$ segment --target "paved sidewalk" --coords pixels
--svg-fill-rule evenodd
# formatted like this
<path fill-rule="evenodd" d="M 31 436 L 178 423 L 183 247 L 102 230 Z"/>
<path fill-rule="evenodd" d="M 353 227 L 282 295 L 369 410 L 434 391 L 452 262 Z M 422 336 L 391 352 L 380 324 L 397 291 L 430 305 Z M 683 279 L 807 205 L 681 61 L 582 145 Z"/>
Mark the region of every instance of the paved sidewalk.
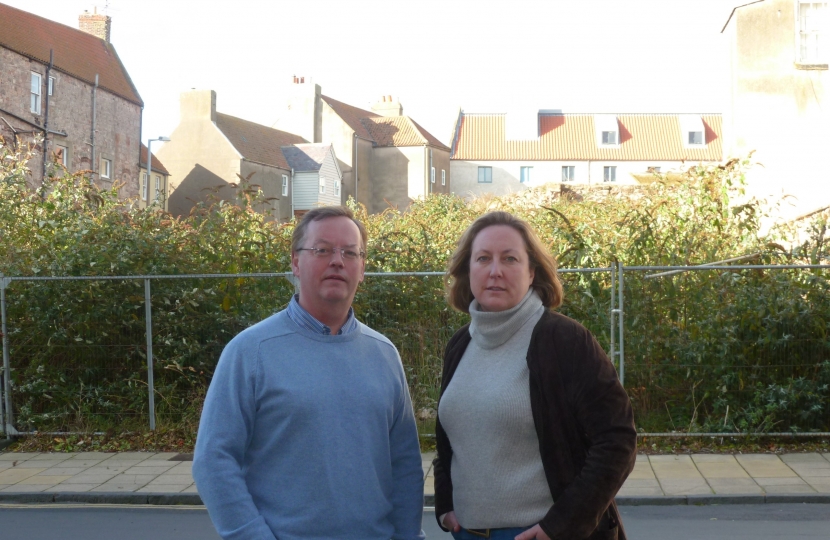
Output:
<path fill-rule="evenodd" d="M 616 498 L 622 504 L 704 504 L 716 502 L 762 502 L 805 501 L 830 503 L 830 453 L 715 455 L 711 454 L 638 456 L 635 468 Z M 116 502 L 139 504 L 200 504 L 191 472 L 192 458 L 186 454 L 134 452 L 114 453 L 21 453 L 1 452 L 0 457 L 0 502 Z M 433 504 L 434 481 L 431 463 L 434 453 L 422 454 L 425 483 L 426 504 Z"/>

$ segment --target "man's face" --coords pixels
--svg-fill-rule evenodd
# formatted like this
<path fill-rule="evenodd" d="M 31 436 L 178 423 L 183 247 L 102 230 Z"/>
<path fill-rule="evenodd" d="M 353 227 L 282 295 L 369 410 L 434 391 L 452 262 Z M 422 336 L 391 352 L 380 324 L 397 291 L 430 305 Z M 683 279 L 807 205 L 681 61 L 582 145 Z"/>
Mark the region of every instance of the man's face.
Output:
<path fill-rule="evenodd" d="M 335 249 L 333 254 L 321 258 L 308 250 L 297 251 L 292 254 L 292 268 L 294 275 L 300 279 L 300 304 L 319 320 L 322 320 L 321 314 L 351 306 L 358 285 L 363 281 L 365 266 L 365 259 L 350 260 L 344 259 L 339 249 Z M 350 248 L 358 252 L 362 251 L 360 231 L 355 223 L 347 217 L 331 217 L 309 223 L 304 235 L 300 248 Z"/>

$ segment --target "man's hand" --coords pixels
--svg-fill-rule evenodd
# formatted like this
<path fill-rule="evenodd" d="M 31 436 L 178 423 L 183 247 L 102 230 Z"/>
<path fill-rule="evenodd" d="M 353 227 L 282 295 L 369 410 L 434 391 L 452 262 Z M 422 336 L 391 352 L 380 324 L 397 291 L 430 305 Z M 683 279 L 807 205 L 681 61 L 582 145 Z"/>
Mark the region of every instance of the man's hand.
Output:
<path fill-rule="evenodd" d="M 461 528 L 456 518 L 456 515 L 454 511 L 449 511 L 445 516 L 443 520 L 443 526 L 453 532 L 459 532 Z"/>
<path fill-rule="evenodd" d="M 551 540 L 541 528 L 538 524 L 531 528 L 515 537 L 515 540 Z M 449 517 L 447 515 L 447 520 Z"/>

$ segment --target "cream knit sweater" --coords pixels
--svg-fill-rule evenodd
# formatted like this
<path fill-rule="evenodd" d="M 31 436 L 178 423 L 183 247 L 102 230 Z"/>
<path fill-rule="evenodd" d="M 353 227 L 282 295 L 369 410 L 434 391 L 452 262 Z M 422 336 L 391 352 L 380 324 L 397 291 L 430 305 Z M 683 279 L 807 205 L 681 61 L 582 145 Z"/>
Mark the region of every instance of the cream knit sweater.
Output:
<path fill-rule="evenodd" d="M 467 528 L 489 528 L 533 526 L 547 514 L 553 502 L 545 477 L 530 405 L 529 378 L 526 356 L 533 328 L 545 311 L 539 296 L 532 289 L 516 307 L 500 312 L 483 312 L 475 300 L 470 307 L 472 340 L 465 352 L 451 381 L 439 403 L 439 416 L 453 448 L 451 470 L 455 513 L 461 526 Z"/>

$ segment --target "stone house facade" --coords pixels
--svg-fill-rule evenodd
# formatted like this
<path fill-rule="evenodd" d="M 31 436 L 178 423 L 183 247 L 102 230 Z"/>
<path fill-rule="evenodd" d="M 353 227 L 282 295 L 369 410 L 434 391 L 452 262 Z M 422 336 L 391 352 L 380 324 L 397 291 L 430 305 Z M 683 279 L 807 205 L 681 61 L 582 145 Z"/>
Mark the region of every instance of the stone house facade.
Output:
<path fill-rule="evenodd" d="M 283 221 L 321 204 L 339 204 L 341 200 L 342 178 L 332 146 L 308 143 L 303 137 L 219 112 L 216 106 L 216 93 L 211 90 L 194 90 L 180 94 L 181 121 L 171 135 L 171 141 L 164 144 L 154 155 L 164 162 L 171 175 L 168 211 L 177 216 L 189 214 L 196 204 L 216 200 L 234 200 L 243 179 L 259 188 L 268 202 L 266 206 L 258 209 L 276 221 Z"/>
<path fill-rule="evenodd" d="M 322 94 L 321 87 L 303 77 L 294 77 L 289 86 L 287 105 L 283 115 L 273 126 L 284 131 L 297 134 L 311 142 L 333 145 L 343 177 L 342 203 L 351 197 L 365 206 L 370 213 L 378 213 L 390 207 L 405 209 L 415 200 L 433 193 L 450 193 L 449 148 L 429 133 L 410 117 L 404 116 L 401 104 L 390 96 L 384 96 L 368 111 L 342 102 Z"/>
<path fill-rule="evenodd" d="M 70 172 L 85 170 L 95 184 L 104 189 L 119 185 L 119 197 L 138 197 L 141 118 L 143 103 L 113 45 L 108 41 L 110 21 L 108 16 L 84 13 L 80 18 L 81 23 L 102 35 L 93 35 L 0 3 L 0 134 L 10 145 L 27 144 L 39 136 L 45 140 L 39 147 L 37 162 L 30 162 L 30 186 L 41 187 L 55 160 L 62 162 Z"/>

